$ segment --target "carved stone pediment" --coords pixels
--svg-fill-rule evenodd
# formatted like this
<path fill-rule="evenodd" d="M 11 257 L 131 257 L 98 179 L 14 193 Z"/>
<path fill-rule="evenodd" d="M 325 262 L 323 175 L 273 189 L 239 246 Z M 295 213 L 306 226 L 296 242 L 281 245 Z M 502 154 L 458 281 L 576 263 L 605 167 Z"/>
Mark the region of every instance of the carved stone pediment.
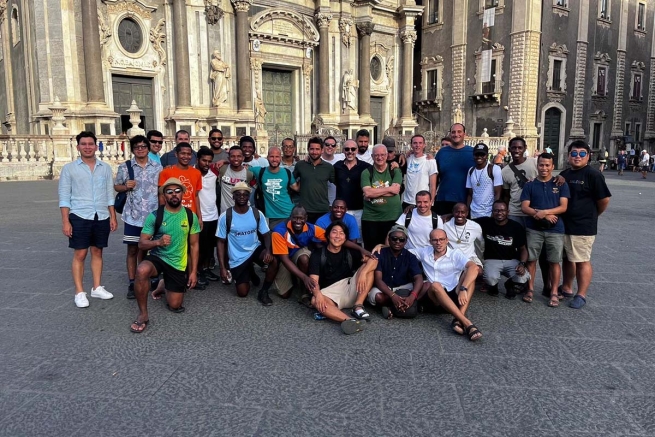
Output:
<path fill-rule="evenodd" d="M 269 9 L 259 13 L 252 17 L 250 25 L 251 29 L 250 33 L 251 37 L 255 37 L 262 40 L 276 41 L 309 47 L 313 47 L 318 45 L 319 37 L 318 31 L 312 20 L 308 18 L 289 10 L 273 9 Z"/>
<path fill-rule="evenodd" d="M 102 0 L 107 6 L 107 13 L 117 13 L 126 12 L 136 14 L 143 18 L 150 19 L 152 12 L 156 11 L 157 7 L 141 0 Z"/>

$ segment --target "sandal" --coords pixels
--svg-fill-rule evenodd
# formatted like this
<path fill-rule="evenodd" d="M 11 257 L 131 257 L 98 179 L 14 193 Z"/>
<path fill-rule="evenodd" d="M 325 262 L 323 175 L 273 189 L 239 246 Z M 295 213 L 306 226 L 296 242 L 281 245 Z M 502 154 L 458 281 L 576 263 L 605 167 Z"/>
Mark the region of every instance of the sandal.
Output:
<path fill-rule="evenodd" d="M 142 333 L 146 328 L 149 322 L 149 320 L 143 321 L 145 322 L 140 322 L 137 320 L 135 320 L 130 327 L 130 331 L 134 333 Z"/>
<path fill-rule="evenodd" d="M 382 315 L 384 319 L 390 320 L 393 318 L 393 314 L 389 307 L 385 306 L 384 305 L 381 309 Z"/>
<path fill-rule="evenodd" d="M 472 324 L 465 328 L 465 331 L 468 336 L 470 341 L 475 341 L 481 338 L 482 337 L 482 333 L 481 332 L 475 325 Z"/>
<path fill-rule="evenodd" d="M 354 334 L 360 332 L 364 330 L 366 326 L 366 322 L 362 320 L 350 319 L 341 322 L 341 328 L 344 334 L 349 335 Z"/>
<path fill-rule="evenodd" d="M 528 290 L 523 297 L 522 300 L 527 303 L 531 303 L 533 302 L 533 298 L 534 292 L 533 290 Z"/>
<path fill-rule="evenodd" d="M 365 310 L 363 305 L 355 305 L 351 311 L 351 315 L 357 319 L 362 320 L 366 320 L 366 321 L 370 320 L 370 314 Z"/>
<path fill-rule="evenodd" d="M 451 323 L 451 329 L 456 333 L 459 335 L 464 335 L 464 329 L 462 325 L 458 320 L 454 319 L 453 319 Z"/>
<path fill-rule="evenodd" d="M 550 299 L 548 303 L 548 306 L 554 308 L 558 307 L 559 305 L 559 299 L 558 294 L 553 294 Z"/>

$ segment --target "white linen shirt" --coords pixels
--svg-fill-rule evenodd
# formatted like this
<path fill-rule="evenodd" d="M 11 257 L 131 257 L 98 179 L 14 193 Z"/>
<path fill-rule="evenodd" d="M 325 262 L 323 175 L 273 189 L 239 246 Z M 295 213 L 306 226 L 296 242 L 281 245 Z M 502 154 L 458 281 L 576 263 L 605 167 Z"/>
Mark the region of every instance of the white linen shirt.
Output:
<path fill-rule="evenodd" d="M 441 284 L 447 292 L 456 289 L 461 274 L 469 260 L 460 250 L 454 249 L 447 247 L 446 253 L 435 261 L 434 256 L 434 248 L 430 246 L 417 249 L 412 251 L 417 257 L 421 263 L 426 276 L 431 283 L 437 282 Z"/>

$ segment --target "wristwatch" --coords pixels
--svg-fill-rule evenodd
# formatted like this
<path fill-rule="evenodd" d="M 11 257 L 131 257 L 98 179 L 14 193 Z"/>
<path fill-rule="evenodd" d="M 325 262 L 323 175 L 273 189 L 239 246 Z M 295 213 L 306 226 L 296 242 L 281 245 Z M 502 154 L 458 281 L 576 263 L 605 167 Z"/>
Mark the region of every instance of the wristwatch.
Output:
<path fill-rule="evenodd" d="M 466 291 L 467 293 L 468 289 L 467 288 L 463 286 L 459 286 L 458 290 L 461 291 Z"/>
<path fill-rule="evenodd" d="M 518 265 L 520 265 L 524 267 L 525 267 L 526 263 L 527 262 L 521 261 L 519 261 Z"/>

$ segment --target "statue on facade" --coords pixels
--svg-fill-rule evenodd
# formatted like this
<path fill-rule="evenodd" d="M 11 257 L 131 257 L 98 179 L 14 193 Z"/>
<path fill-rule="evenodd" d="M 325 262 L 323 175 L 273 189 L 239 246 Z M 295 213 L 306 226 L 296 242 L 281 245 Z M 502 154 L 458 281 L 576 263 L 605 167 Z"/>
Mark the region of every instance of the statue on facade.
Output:
<path fill-rule="evenodd" d="M 453 124 L 457 123 L 461 124 L 463 121 L 463 116 L 460 104 L 459 105 L 458 103 L 453 112 Z"/>
<path fill-rule="evenodd" d="M 265 117 L 267 113 L 263 100 L 262 100 L 260 91 L 258 90 L 256 94 L 255 105 L 255 126 L 257 131 L 261 131 L 265 130 L 264 127 L 265 121 Z"/>
<path fill-rule="evenodd" d="M 352 69 L 348 69 L 344 74 L 342 84 L 342 109 L 344 110 L 349 109 L 356 110 L 357 86 L 357 82 L 353 75 Z"/>
<path fill-rule="evenodd" d="M 222 60 L 219 50 L 215 50 L 212 55 L 210 79 L 213 83 L 214 87 L 212 102 L 214 106 L 219 106 L 228 101 L 228 80 L 230 77 L 230 68 L 228 64 Z"/>

